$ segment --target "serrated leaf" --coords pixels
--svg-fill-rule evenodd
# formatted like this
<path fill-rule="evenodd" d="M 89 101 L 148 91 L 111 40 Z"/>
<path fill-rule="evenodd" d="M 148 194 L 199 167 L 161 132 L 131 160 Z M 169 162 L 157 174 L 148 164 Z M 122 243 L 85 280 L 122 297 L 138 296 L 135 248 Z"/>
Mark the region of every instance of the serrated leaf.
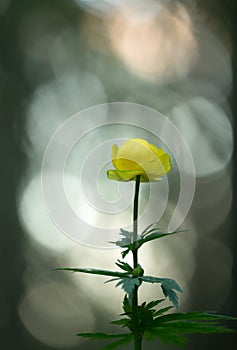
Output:
<path fill-rule="evenodd" d="M 106 283 L 119 280 L 118 281 L 118 284 L 117 282 L 116 287 L 121 286 L 121 287 L 128 295 L 132 295 L 131 294 L 135 286 L 139 286 L 141 283 L 138 278 L 128 276 L 128 277 L 117 278 L 111 279 L 105 282 Z"/>
<path fill-rule="evenodd" d="M 126 294 L 123 300 L 123 309 L 125 313 L 130 313 L 132 310 L 131 306 L 129 302 L 129 300 Z"/>
<path fill-rule="evenodd" d="M 169 288 L 166 288 L 168 287 L 164 284 L 161 284 L 161 286 L 163 293 L 167 298 L 168 296 L 168 298 L 173 305 L 177 308 L 179 307 L 179 301 L 178 297 L 176 293 L 173 289 Z"/>
<path fill-rule="evenodd" d="M 141 329 L 142 333 L 143 332 L 147 329 L 149 329 L 152 325 L 153 321 L 153 317 L 152 310 L 145 308 L 147 307 L 138 306 L 137 310 L 136 311 L 136 316 L 139 320 L 140 325 Z"/>
<path fill-rule="evenodd" d="M 130 231 L 130 232 L 125 230 L 122 228 L 120 228 L 120 234 L 125 236 L 129 233 L 133 233 Z"/>
<path fill-rule="evenodd" d="M 178 308 L 179 304 L 179 300 L 177 295 L 175 291 L 182 292 L 182 290 L 175 280 L 166 278 L 162 278 L 164 279 L 161 279 L 161 287 L 163 292 L 166 297 L 168 297 L 172 304 L 177 308 Z"/>
<path fill-rule="evenodd" d="M 114 263 L 123 270 L 131 274 L 133 272 L 133 268 L 127 263 L 123 262 L 119 260 L 116 261 L 118 262 Z"/>
<path fill-rule="evenodd" d="M 129 295 L 131 295 L 132 292 L 135 287 L 135 286 L 139 286 L 141 283 L 138 278 L 134 278 L 124 277 L 126 278 L 121 278 L 117 284 L 116 283 L 116 287 L 119 286 Z"/>
<path fill-rule="evenodd" d="M 133 236 L 133 232 L 127 231 L 123 229 L 120 229 L 120 230 L 119 234 L 123 237 L 118 240 L 119 241 L 112 242 L 110 243 L 116 244 L 118 246 L 124 248 L 122 247 L 127 247 L 131 245 L 132 243 Z"/>
<path fill-rule="evenodd" d="M 142 276 L 138 278 L 144 282 L 153 283 L 157 283 L 161 284 L 161 288 L 166 298 L 167 296 L 169 299 L 176 308 L 178 308 L 179 303 L 178 302 L 178 297 L 175 291 L 182 292 L 182 290 L 175 280 L 168 278 L 159 278 L 151 276 Z"/>
<path fill-rule="evenodd" d="M 153 316 L 155 317 L 159 316 L 173 308 L 173 306 L 168 306 L 166 307 L 165 307 L 156 311 L 155 311 Z"/>
<path fill-rule="evenodd" d="M 127 248 L 123 253 L 122 251 L 122 256 L 123 258 L 127 255 L 130 250 L 134 250 L 134 246 L 137 249 L 141 247 L 143 244 L 151 241 L 156 239 L 172 235 L 178 233 L 186 231 L 187 230 L 178 230 L 173 232 L 167 233 L 161 232 L 158 228 L 153 225 L 155 224 L 151 224 L 143 231 L 141 237 L 139 234 L 136 242 L 133 242 L 133 232 L 120 229 L 120 233 L 119 234 L 123 237 L 119 240 L 111 243 L 115 244 L 120 247 L 123 248 Z"/>
<path fill-rule="evenodd" d="M 149 302 L 146 306 L 146 308 L 150 309 L 156 306 L 162 302 L 166 300 L 164 299 L 159 299 L 161 300 L 157 300 Z"/>

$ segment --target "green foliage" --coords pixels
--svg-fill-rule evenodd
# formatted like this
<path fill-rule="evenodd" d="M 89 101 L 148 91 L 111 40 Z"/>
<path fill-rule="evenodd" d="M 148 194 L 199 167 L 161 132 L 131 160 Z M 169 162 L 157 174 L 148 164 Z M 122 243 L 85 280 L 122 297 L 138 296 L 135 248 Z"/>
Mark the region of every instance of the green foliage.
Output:
<path fill-rule="evenodd" d="M 163 308 L 162 308 L 154 312 L 154 316 L 159 316 L 165 313 L 174 307 L 172 306 L 168 306 Z"/>
<path fill-rule="evenodd" d="M 130 251 L 134 251 L 135 249 L 139 249 L 143 244 L 151 241 L 156 239 L 172 235 L 179 232 L 185 232 L 183 231 L 176 231 L 169 233 L 164 233 L 159 230 L 155 225 L 157 223 L 150 225 L 143 231 L 141 236 L 138 235 L 138 239 L 134 242 L 132 241 L 133 239 L 133 234 L 132 232 L 121 229 L 119 234 L 123 237 L 118 240 L 119 241 L 111 242 L 122 248 L 128 248 L 121 253 L 124 259 L 129 252 Z"/>
<path fill-rule="evenodd" d="M 176 308 L 178 308 L 179 303 L 178 302 L 178 297 L 175 291 L 182 292 L 182 290 L 175 280 L 168 278 L 159 278 L 151 276 L 141 276 L 143 277 L 139 277 L 139 279 L 145 282 L 152 283 L 157 283 L 161 284 L 161 287 L 165 297 L 168 297 L 169 299 Z"/>
<path fill-rule="evenodd" d="M 90 339 L 103 340 L 113 340 L 111 343 L 101 348 L 104 350 L 114 349 L 122 345 L 130 343 L 134 338 L 136 327 L 139 327 L 139 333 L 141 337 L 151 341 L 158 337 L 163 344 L 172 344 L 177 346 L 181 346 L 185 344 L 185 335 L 194 334 L 223 333 L 232 332 L 232 329 L 223 326 L 221 322 L 225 321 L 236 320 L 236 318 L 205 312 L 175 313 L 169 314 L 166 313 L 175 306 L 177 309 L 179 304 L 177 292 L 182 292 L 182 290 L 175 280 L 168 278 L 162 278 L 151 276 L 143 276 L 144 270 L 138 263 L 135 268 L 123 261 L 117 259 L 116 264 L 123 272 L 88 268 L 58 268 L 54 270 L 61 270 L 114 277 L 106 282 L 117 281 L 116 287 L 120 286 L 126 293 L 123 302 L 123 318 L 110 322 L 114 325 L 127 329 L 129 333 L 116 334 L 96 333 L 77 333 L 78 336 Z M 160 232 L 156 223 L 147 227 L 138 238 L 136 242 L 132 242 L 132 233 L 121 229 L 120 235 L 123 237 L 114 244 L 127 249 L 122 252 L 123 259 L 131 250 L 133 252 L 140 248 L 143 244 L 159 238 L 171 235 L 180 231 L 169 233 L 164 233 Z M 136 306 L 132 305 L 132 299 L 135 288 L 140 286 L 142 282 L 149 283 L 159 283 L 162 289 L 164 296 L 169 299 L 172 305 L 167 306 L 156 309 L 165 299 L 156 300 Z"/>
<path fill-rule="evenodd" d="M 173 307 L 171 306 L 157 310 L 153 308 L 162 302 L 166 299 L 157 300 L 149 302 L 148 304 L 145 302 L 133 309 L 132 308 L 126 295 L 123 302 L 123 309 L 125 313 L 121 316 L 127 315 L 127 318 L 123 318 L 112 322 L 111 323 L 115 325 L 119 325 L 123 327 L 127 327 L 131 331 L 133 332 L 134 321 L 139 324 L 139 328 L 142 335 L 146 330 L 152 329 L 154 322 L 157 318 L 156 315 L 161 315 L 169 309 Z"/>
<path fill-rule="evenodd" d="M 116 320 L 109 323 L 116 325 L 121 325 L 122 327 L 126 327 L 130 328 L 131 327 L 131 323 L 129 319 L 128 318 L 124 318 L 122 319 Z"/>
<path fill-rule="evenodd" d="M 109 344 L 101 348 L 101 350 L 105 350 L 114 349 L 121 345 L 127 344 L 131 342 L 133 338 L 133 335 L 130 333 L 117 334 L 97 333 L 79 333 L 76 335 L 85 338 L 96 340 L 106 340 L 117 339 L 116 341 Z"/>
<path fill-rule="evenodd" d="M 123 309 L 126 315 L 127 314 L 128 314 L 132 312 L 132 308 L 129 302 L 129 300 L 126 294 L 123 301 Z"/>
<path fill-rule="evenodd" d="M 151 224 L 146 227 L 143 231 L 141 235 L 142 236 L 144 237 L 146 235 L 153 231 L 159 231 L 160 229 L 158 225 L 158 222 L 155 222 Z"/>
<path fill-rule="evenodd" d="M 193 312 L 185 313 L 187 312 L 183 312 L 181 313 L 175 313 L 166 315 L 159 317 L 159 322 L 168 322 L 180 320 L 195 321 L 213 321 L 217 322 L 218 321 L 227 320 L 231 321 L 232 320 L 236 320 L 236 318 L 235 317 L 220 315 L 214 313 L 202 312 Z"/>
<path fill-rule="evenodd" d="M 128 273 L 123 273 L 115 271 L 105 270 L 89 268 L 56 268 L 53 270 L 61 270 L 65 271 L 78 272 L 82 273 L 99 275 L 108 276 L 118 277 L 122 278 L 129 275 Z"/>
<path fill-rule="evenodd" d="M 123 270 L 131 274 L 133 273 L 133 268 L 127 263 L 123 262 L 119 260 L 116 261 L 118 262 L 114 263 Z"/>
<path fill-rule="evenodd" d="M 134 290 L 135 286 L 139 286 L 141 285 L 141 281 L 136 277 L 131 277 L 127 276 L 129 277 L 115 278 L 110 280 L 106 282 L 106 283 L 114 281 L 119 281 L 116 285 L 116 287 L 121 286 L 122 289 L 129 295 L 131 295 L 133 290 Z"/>
<path fill-rule="evenodd" d="M 143 268 L 138 264 L 136 268 L 134 270 L 133 268 L 132 275 L 134 277 L 138 277 L 143 276 L 144 272 Z"/>
<path fill-rule="evenodd" d="M 102 348 L 100 349 L 103 350 L 107 350 L 114 349 L 122 345 L 128 344 L 132 342 L 133 338 L 133 334 L 127 334 L 129 335 L 125 336 L 114 342 L 109 344 L 110 345 L 105 346 Z"/>
<path fill-rule="evenodd" d="M 155 327 L 154 326 L 144 332 L 144 335 L 147 340 L 153 340 L 158 337 L 163 343 L 168 344 L 180 345 L 181 346 L 185 344 L 185 338 L 183 338 L 184 335 L 193 334 L 203 334 L 218 333 L 222 333 L 233 332 L 233 330 L 221 326 L 217 326 L 212 324 L 202 324 L 198 322 L 174 322 L 170 323 L 166 323 L 162 326 Z"/>
<path fill-rule="evenodd" d="M 158 325 L 160 326 L 155 327 L 158 333 L 162 329 L 166 329 L 164 330 L 169 331 L 170 334 L 198 334 L 217 333 L 222 333 L 233 332 L 233 330 L 220 326 L 216 325 L 213 323 L 209 323 L 205 324 L 205 323 L 190 321 L 192 322 L 182 321 L 178 321 L 176 322 L 168 322 Z"/>
<path fill-rule="evenodd" d="M 178 284 L 172 279 L 166 278 L 161 278 L 150 276 L 134 276 L 133 273 L 134 271 L 130 265 L 119 260 L 116 264 L 118 266 L 126 272 L 121 272 L 106 270 L 95 269 L 89 268 L 58 268 L 54 270 L 60 270 L 67 271 L 84 273 L 89 274 L 93 274 L 105 276 L 109 276 L 116 277 L 105 282 L 119 281 L 117 282 L 116 287 L 120 286 L 129 296 L 132 292 L 135 286 L 141 286 L 142 281 L 150 283 L 157 283 L 161 284 L 161 287 L 165 297 L 168 297 L 175 307 L 178 307 L 178 297 L 175 291 L 182 292 L 182 290 Z M 141 267 L 139 267 L 141 271 L 143 274 Z"/>
<path fill-rule="evenodd" d="M 144 304 L 145 304 L 148 309 L 151 309 L 164 301 L 166 300 L 164 299 L 158 299 L 160 300 L 155 300 L 148 303 L 149 304 L 143 303 Z"/>
<path fill-rule="evenodd" d="M 115 244 L 120 247 L 122 248 L 131 246 L 132 245 L 133 233 L 134 232 L 127 231 L 121 228 L 119 234 L 123 237 L 119 239 L 121 240 L 119 240 L 114 242 L 110 242 L 114 244 Z"/>
<path fill-rule="evenodd" d="M 166 314 L 167 312 L 173 306 L 168 306 L 157 310 L 154 308 L 166 299 L 157 300 L 147 303 L 145 302 L 132 311 L 128 298 L 125 296 L 123 303 L 123 308 L 127 317 L 112 322 L 112 324 L 128 328 L 132 333 L 133 331 L 134 318 L 138 321 L 139 327 L 141 334 L 145 336 L 146 339 L 152 341 L 156 338 L 158 338 L 165 344 L 171 344 L 179 346 L 184 345 L 186 341 L 184 337 L 185 335 L 194 334 L 229 333 L 234 331 L 233 330 L 222 325 L 221 322 L 225 320 L 236 320 L 236 318 L 214 314 L 213 313 L 201 312 L 179 313 Z"/>
<path fill-rule="evenodd" d="M 110 334 L 99 332 L 95 332 L 97 333 L 77 333 L 76 335 L 84 338 L 88 338 L 96 340 L 110 339 L 117 338 L 122 338 L 127 336 L 127 334 Z"/>
<path fill-rule="evenodd" d="M 123 260 L 125 258 L 130 251 L 130 249 L 127 249 L 121 252 L 121 253 Z"/>
<path fill-rule="evenodd" d="M 163 343 L 168 344 L 180 345 L 181 346 L 185 344 L 185 340 L 182 336 L 189 334 L 201 334 L 218 333 L 222 333 L 233 332 L 233 329 L 227 328 L 220 324 L 221 321 L 226 320 L 232 320 L 236 318 L 225 316 L 219 315 L 203 312 L 191 312 L 189 313 L 177 313 L 162 315 L 153 319 L 153 323 L 151 327 L 144 332 L 144 335 L 147 340 L 152 340 L 158 337 Z"/>
<path fill-rule="evenodd" d="M 121 345 L 127 344 L 133 340 L 133 330 L 134 320 L 138 322 L 141 335 L 145 337 L 147 341 L 153 341 L 156 337 L 165 344 L 172 344 L 178 346 L 183 346 L 186 342 L 185 335 L 196 334 L 201 334 L 224 333 L 234 332 L 234 330 L 224 326 L 221 322 L 226 321 L 237 320 L 233 317 L 220 315 L 213 313 L 202 312 L 178 313 L 167 314 L 167 311 L 171 309 L 173 306 L 164 307 L 157 310 L 154 308 L 166 300 L 165 299 L 155 300 L 148 303 L 144 302 L 133 310 L 129 301 L 129 299 L 126 294 L 123 301 L 123 305 L 124 315 L 128 316 L 111 322 L 114 325 L 120 326 L 129 330 L 129 333 L 119 334 L 93 333 L 80 333 L 76 335 L 87 338 L 96 339 L 107 340 L 115 338 L 117 340 L 102 348 L 104 350 L 109 349 L 113 349 Z"/>
<path fill-rule="evenodd" d="M 176 308 L 178 307 L 178 297 L 175 291 L 182 292 L 182 291 L 181 287 L 177 284 L 177 282 L 172 279 L 168 278 L 161 278 L 150 276 L 139 276 L 137 277 L 133 275 L 124 275 L 121 277 L 117 277 L 110 280 L 106 282 L 118 281 L 118 282 L 115 287 L 121 286 L 122 289 L 130 296 L 135 286 L 140 286 L 142 282 L 155 283 L 159 283 L 165 296 L 169 298 L 169 299 Z"/>
<path fill-rule="evenodd" d="M 143 244 L 159 238 L 166 237 L 172 235 L 176 234 L 174 233 L 183 232 L 181 231 L 176 231 L 169 233 L 163 233 L 159 231 L 155 230 L 153 231 L 152 231 L 148 234 L 146 236 L 142 236 L 140 240 L 138 240 L 139 247 L 143 245 Z"/>
<path fill-rule="evenodd" d="M 164 330 L 161 330 L 158 335 L 156 330 L 152 329 L 145 331 L 144 336 L 146 340 L 151 341 L 156 340 L 154 339 L 158 338 L 165 344 L 172 344 L 177 346 L 181 346 L 185 345 L 186 341 L 186 339 L 177 335 L 170 334 L 170 333 Z"/>
<path fill-rule="evenodd" d="M 138 257 L 137 252 L 145 243 L 183 231 L 176 231 L 169 233 L 165 233 L 161 232 L 156 222 L 150 225 L 138 236 L 137 231 L 138 207 L 138 199 L 140 179 L 140 175 L 137 175 L 136 180 L 134 203 L 134 212 L 133 219 L 134 233 L 121 229 L 120 232 L 120 239 L 113 243 L 123 249 L 122 254 L 123 259 L 131 251 L 133 255 L 133 267 L 127 263 L 117 259 L 116 264 L 123 272 L 86 268 L 59 268 L 55 270 L 61 270 L 113 277 L 106 282 L 116 281 L 116 287 L 120 286 L 126 293 L 123 302 L 123 313 L 121 318 L 110 323 L 123 328 L 127 328 L 128 333 L 117 334 L 97 333 L 77 333 L 80 337 L 97 340 L 109 340 L 113 342 L 101 348 L 105 350 L 114 349 L 122 345 L 127 344 L 134 340 L 134 347 L 140 350 L 143 337 L 151 341 L 158 337 L 163 343 L 180 346 L 185 344 L 185 335 L 194 334 L 223 333 L 232 332 L 232 329 L 225 327 L 222 323 L 223 321 L 236 320 L 235 318 L 204 312 L 179 313 L 167 314 L 171 308 L 178 307 L 179 303 L 177 292 L 182 292 L 182 290 L 175 280 L 168 278 L 162 278 L 151 276 L 144 276 L 144 270 L 138 263 Z M 165 299 L 151 301 L 148 303 L 144 302 L 138 306 L 138 289 L 143 282 L 150 283 L 159 283 L 162 289 L 164 296 L 169 299 L 172 305 L 159 307 Z"/>

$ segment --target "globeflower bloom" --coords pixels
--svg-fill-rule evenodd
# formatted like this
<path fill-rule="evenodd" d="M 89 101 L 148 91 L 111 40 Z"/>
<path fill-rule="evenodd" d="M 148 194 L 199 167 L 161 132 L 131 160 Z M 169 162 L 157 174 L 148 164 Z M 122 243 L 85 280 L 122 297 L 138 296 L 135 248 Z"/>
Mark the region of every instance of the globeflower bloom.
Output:
<path fill-rule="evenodd" d="M 170 157 L 163 149 L 159 149 L 154 145 L 149 143 L 145 140 L 138 138 L 133 138 L 126 141 L 120 148 L 115 144 L 113 145 L 112 150 L 112 162 L 114 166 L 115 170 L 108 170 L 107 175 L 109 179 L 119 181 L 128 181 L 135 180 L 138 175 L 140 175 L 140 182 L 148 182 L 159 181 L 165 174 L 169 172 L 171 168 L 171 164 Z"/>

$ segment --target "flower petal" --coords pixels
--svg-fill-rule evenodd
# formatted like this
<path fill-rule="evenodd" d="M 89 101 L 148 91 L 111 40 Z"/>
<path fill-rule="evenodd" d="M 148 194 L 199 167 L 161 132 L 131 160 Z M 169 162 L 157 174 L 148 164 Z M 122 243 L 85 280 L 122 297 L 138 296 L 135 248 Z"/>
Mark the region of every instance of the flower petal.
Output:
<path fill-rule="evenodd" d="M 141 174 L 140 171 L 130 171 L 112 170 L 108 170 L 107 173 L 107 177 L 112 180 L 121 181 L 127 182 L 125 181 L 130 181 L 136 178 L 136 176 Z"/>
<path fill-rule="evenodd" d="M 116 170 L 108 170 L 108 178 L 119 181 L 127 181 L 134 180 L 137 175 L 141 175 L 141 182 L 146 182 L 157 181 L 161 179 L 165 174 L 169 172 L 171 168 L 171 164 L 170 157 L 163 149 L 159 149 L 154 145 L 149 143 L 145 140 L 137 138 L 132 139 L 128 140 L 119 148 L 117 145 L 113 145 L 112 152 L 112 162 Z"/>
<path fill-rule="evenodd" d="M 164 152 L 160 157 L 160 160 L 164 168 L 165 173 L 168 173 L 171 169 L 171 160 L 169 154 L 168 154 Z"/>
<path fill-rule="evenodd" d="M 149 143 L 147 141 L 140 139 L 131 139 L 127 141 L 118 149 L 117 155 L 116 168 L 119 170 L 139 170 L 143 171 L 143 169 L 142 164 L 148 160 L 148 158 L 154 158 L 154 152 L 151 151 L 149 147 Z"/>
<path fill-rule="evenodd" d="M 153 145 L 154 144 L 149 144 L 149 148 L 155 153 L 158 158 L 163 154 L 165 153 L 163 149 L 158 149 L 157 146 Z"/>
<path fill-rule="evenodd" d="M 117 165 L 117 160 L 118 148 L 117 144 L 114 144 L 112 147 L 112 162 L 115 168 L 117 168 L 116 163 Z"/>

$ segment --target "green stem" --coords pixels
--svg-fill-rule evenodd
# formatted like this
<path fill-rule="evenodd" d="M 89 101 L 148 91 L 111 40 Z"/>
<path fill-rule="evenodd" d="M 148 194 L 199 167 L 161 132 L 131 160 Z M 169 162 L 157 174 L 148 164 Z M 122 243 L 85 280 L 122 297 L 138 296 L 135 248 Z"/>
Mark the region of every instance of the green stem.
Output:
<path fill-rule="evenodd" d="M 139 192 L 140 180 L 140 176 L 139 174 L 136 178 L 135 191 L 134 201 L 133 220 L 133 242 L 135 245 L 133 251 L 132 250 L 133 256 L 133 266 L 134 270 L 137 266 L 138 264 L 138 249 L 136 246 L 137 237 L 138 233 L 138 204 Z M 135 317 L 133 326 L 134 330 L 133 332 L 134 334 L 134 350 L 141 350 L 142 348 L 142 337 L 140 333 L 139 321 L 137 317 Z M 132 297 L 132 309 L 133 315 L 136 315 L 136 310 L 138 306 L 138 286 L 135 286 Z"/>

